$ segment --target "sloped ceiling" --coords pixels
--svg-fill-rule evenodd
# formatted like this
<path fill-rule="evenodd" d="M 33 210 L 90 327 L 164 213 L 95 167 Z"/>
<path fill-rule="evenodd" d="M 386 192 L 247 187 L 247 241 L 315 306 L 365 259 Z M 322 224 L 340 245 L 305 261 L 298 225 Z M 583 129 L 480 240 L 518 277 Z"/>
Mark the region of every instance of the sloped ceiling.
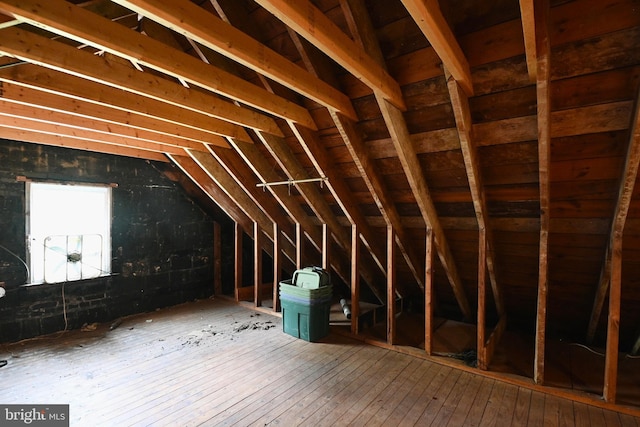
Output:
<path fill-rule="evenodd" d="M 0 137 L 173 163 L 184 171 L 250 235 L 256 223 L 269 248 L 276 232 L 283 236 L 281 248 L 290 265 L 296 259 L 296 223 L 307 238 L 310 254 L 322 249 L 323 223 L 332 235 L 332 267 L 345 283 L 351 283 L 352 244 L 361 244 L 360 277 L 383 302 L 386 295 L 388 229 L 398 248 L 395 266 L 398 294 L 423 301 L 427 240 L 433 237 L 437 256 L 433 273 L 437 306 L 448 316 L 476 321 L 479 273 L 487 279 L 487 316 L 495 321 L 507 314 L 510 327 L 534 331 L 536 321 L 546 321 L 549 333 L 589 340 L 603 336 L 611 271 L 621 275 L 622 308 L 620 326 L 623 346 L 636 340 L 640 318 L 640 208 L 635 188 L 638 162 L 637 100 L 640 65 L 640 4 L 634 0 L 586 0 L 543 2 L 507 0 L 401 0 L 256 0 L 163 1 L 159 0 L 74 1 L 0 0 Z M 258 183 L 326 177 L 325 181 L 257 189 Z M 478 254 L 486 254 L 486 268 L 479 268 Z"/>

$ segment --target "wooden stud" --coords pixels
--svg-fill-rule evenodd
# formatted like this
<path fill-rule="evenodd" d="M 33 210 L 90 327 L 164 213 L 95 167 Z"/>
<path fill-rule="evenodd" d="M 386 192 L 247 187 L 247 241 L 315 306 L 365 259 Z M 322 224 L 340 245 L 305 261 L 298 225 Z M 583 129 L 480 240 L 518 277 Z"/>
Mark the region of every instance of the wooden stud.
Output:
<path fill-rule="evenodd" d="M 434 241 L 432 229 L 426 229 L 426 236 L 425 263 L 425 284 L 424 288 L 425 296 L 425 351 L 427 355 L 431 355 L 433 351 L 433 343 L 434 297 L 434 288 L 433 284 L 434 276 Z"/>
<path fill-rule="evenodd" d="M 239 300 L 239 289 L 242 287 L 243 277 L 242 273 L 243 269 L 243 231 L 239 224 L 235 222 L 235 235 L 234 256 L 235 260 L 234 267 L 234 294 L 236 302 L 240 301 Z"/>
<path fill-rule="evenodd" d="M 546 340 L 546 319 L 548 292 L 548 265 L 550 214 L 550 170 L 551 142 L 550 61 L 550 44 L 548 31 L 549 15 L 549 1 L 543 0 L 535 5 L 535 23 L 534 27 L 536 44 L 536 58 L 537 125 L 540 199 L 540 231 L 538 287 L 536 322 L 536 335 L 534 355 L 534 381 L 538 384 L 544 384 L 544 371 Z"/>
<path fill-rule="evenodd" d="M 394 345 L 396 340 L 396 265 L 395 255 L 396 251 L 395 234 L 393 227 L 389 226 L 387 228 L 387 323 L 387 343 L 390 345 Z"/>
<path fill-rule="evenodd" d="M 303 257 L 304 233 L 302 227 L 300 223 L 296 223 L 295 230 L 296 231 L 295 235 L 296 245 L 295 243 L 296 251 L 296 269 L 302 269 L 303 261 Z"/>
<path fill-rule="evenodd" d="M 259 224 L 256 222 L 254 222 L 253 234 L 254 240 L 254 304 L 256 308 L 262 306 L 262 294 L 261 290 L 262 286 L 262 250 L 261 245 L 262 233 Z"/>
<path fill-rule="evenodd" d="M 281 242 L 282 236 L 277 223 L 273 222 L 273 297 L 273 311 L 277 312 L 281 311 L 281 307 L 279 294 L 280 272 L 281 274 L 282 265 Z"/>
<path fill-rule="evenodd" d="M 619 344 L 621 296 L 622 280 L 621 274 L 622 266 L 622 233 L 616 233 L 613 238 L 612 247 L 612 261 L 609 294 L 609 311 L 607 331 L 603 396 L 605 402 L 612 403 L 616 403 L 618 372 Z"/>
<path fill-rule="evenodd" d="M 326 223 L 322 223 L 322 261 L 321 265 L 323 269 L 329 271 L 330 265 L 330 255 L 331 237 L 331 233 Z"/>
<path fill-rule="evenodd" d="M 477 330 L 477 347 L 478 369 L 487 370 L 486 337 L 486 264 L 487 246 L 486 233 L 484 229 L 479 229 L 479 236 L 478 269 L 478 287 Z"/>
<path fill-rule="evenodd" d="M 357 335 L 359 332 L 359 323 L 360 309 L 359 305 L 360 285 L 360 276 L 359 272 L 360 256 L 360 242 L 358 226 L 354 223 L 351 228 L 351 242 L 352 240 L 351 249 L 351 328 L 351 332 Z"/>
<path fill-rule="evenodd" d="M 214 221 L 213 228 L 214 239 L 213 246 L 213 252 L 214 260 L 213 258 L 214 278 L 214 295 L 218 296 L 223 294 L 222 293 L 222 239 L 221 227 L 220 222 Z"/>

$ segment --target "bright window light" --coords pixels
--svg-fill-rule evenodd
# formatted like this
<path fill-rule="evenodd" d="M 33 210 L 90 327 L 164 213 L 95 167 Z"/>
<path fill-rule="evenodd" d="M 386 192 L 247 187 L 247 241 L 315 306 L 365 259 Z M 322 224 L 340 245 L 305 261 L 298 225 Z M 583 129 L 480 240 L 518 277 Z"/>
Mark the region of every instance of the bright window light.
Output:
<path fill-rule="evenodd" d="M 28 182 L 27 187 L 28 196 L 27 231 L 29 246 L 29 256 L 31 275 L 31 283 L 55 283 L 93 278 L 111 273 L 111 188 L 103 186 L 75 185 L 68 185 Z"/>

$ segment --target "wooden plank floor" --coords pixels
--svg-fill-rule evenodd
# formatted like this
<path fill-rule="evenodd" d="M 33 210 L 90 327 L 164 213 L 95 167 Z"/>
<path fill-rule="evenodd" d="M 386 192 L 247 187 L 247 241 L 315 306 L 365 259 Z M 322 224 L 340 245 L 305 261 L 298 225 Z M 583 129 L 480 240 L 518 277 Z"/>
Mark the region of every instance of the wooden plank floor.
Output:
<path fill-rule="evenodd" d="M 308 343 L 283 333 L 281 319 L 220 300 L 206 300 L 129 318 L 111 332 L 108 325 L 99 325 L 95 331 L 75 331 L 20 343 L 0 346 L 0 359 L 8 359 L 8 365 L 0 370 L 0 394 L 2 403 L 57 403 L 70 404 L 71 426 L 232 426 L 294 426 L 389 425 L 447 426 L 521 426 L 592 425 L 640 426 L 640 419 L 536 392 L 332 334 L 318 343 Z"/>

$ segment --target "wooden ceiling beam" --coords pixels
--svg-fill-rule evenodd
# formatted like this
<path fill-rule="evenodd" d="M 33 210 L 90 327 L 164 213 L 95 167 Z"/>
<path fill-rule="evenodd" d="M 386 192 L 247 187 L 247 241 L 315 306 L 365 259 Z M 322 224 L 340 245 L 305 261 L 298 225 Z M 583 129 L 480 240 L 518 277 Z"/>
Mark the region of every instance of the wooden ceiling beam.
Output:
<path fill-rule="evenodd" d="M 215 123 L 210 125 L 210 117 L 183 109 L 169 104 L 126 92 L 64 73 L 46 69 L 30 63 L 0 70 L 0 81 L 14 83 L 31 88 L 81 100 L 138 114 L 210 133 L 212 144 L 228 146 L 228 144 L 219 138 L 220 132 Z"/>
<path fill-rule="evenodd" d="M 98 132 L 88 129 L 76 128 L 70 127 L 64 124 L 55 124 L 47 123 L 42 121 L 1 114 L 2 119 L 0 125 L 6 128 L 36 132 L 42 134 L 56 135 L 77 140 L 88 141 L 143 150 L 153 151 L 158 153 L 181 154 L 183 149 L 179 147 L 166 145 L 142 140 L 135 138 L 130 138 L 112 134 Z"/>
<path fill-rule="evenodd" d="M 257 0 L 255 1 L 299 34 L 328 55 L 349 72 L 362 81 L 373 90 L 380 92 L 382 96 L 396 107 L 402 110 L 406 109 L 402 93 L 398 84 L 379 63 L 370 56 L 368 52 L 347 36 L 344 32 L 308 0 Z"/>
<path fill-rule="evenodd" d="M 44 109 L 32 106 L 9 102 L 0 97 L 0 115 L 6 117 L 20 118 L 45 123 L 51 125 L 59 124 L 74 129 L 85 130 L 112 136 L 158 144 L 179 148 L 188 148 L 200 151 L 206 151 L 205 144 L 189 140 L 183 140 L 176 138 L 172 138 L 164 134 L 151 132 L 146 130 L 136 130 L 122 124 L 107 123 L 87 118 Z"/>
<path fill-rule="evenodd" d="M 522 23 L 528 74 L 531 82 L 536 82 L 537 78 L 537 69 L 536 34 L 535 30 L 536 26 L 534 8 L 535 10 L 535 0 L 519 0 L 521 19 Z"/>
<path fill-rule="evenodd" d="M 280 134 L 280 130 L 273 119 L 246 108 L 242 108 L 215 95 L 188 89 L 182 85 L 148 73 L 140 72 L 131 67 L 118 62 L 109 60 L 107 56 L 103 57 L 48 39 L 18 28 L 0 29 L 0 51 L 15 58 L 107 85 L 116 88 L 164 102 L 192 111 L 210 116 L 212 122 L 217 124 L 224 136 L 236 137 L 244 135 L 237 127 L 245 126 L 273 133 Z"/>
<path fill-rule="evenodd" d="M 181 145 L 181 142 L 209 144 L 220 136 L 209 133 L 122 110 L 104 106 L 81 100 L 42 91 L 10 82 L 0 80 L 0 86 L 2 90 L 2 101 L 37 108 L 47 111 L 60 112 L 71 116 L 93 120 L 97 122 L 125 126 L 133 132 L 138 131 L 156 133 L 161 136 L 170 138 L 178 145 L 190 148 L 186 145 Z M 102 125 L 95 123 L 98 127 Z"/>
<path fill-rule="evenodd" d="M 404 5 L 433 48 L 440 58 L 446 68 L 460 85 L 468 96 L 472 96 L 474 93 L 469 65 L 452 31 L 441 12 L 438 0 L 402 0 Z"/>
<path fill-rule="evenodd" d="M 352 119 L 358 119 L 349 98 L 344 94 L 320 79 L 314 76 L 273 50 L 190 1 L 184 0 L 169 2 L 158 0 L 115 0 L 115 2 L 148 17 L 185 36 L 279 83 L 284 85 L 326 107 L 336 109 Z"/>
<path fill-rule="evenodd" d="M 35 0 L 0 0 L 0 12 L 30 24 L 114 54 L 209 90 L 276 116 L 294 121 L 315 130 L 316 125 L 308 111 L 299 105 L 290 101 L 272 94 L 253 84 L 213 66 L 207 64 L 195 57 L 172 48 L 160 42 L 63 0 L 50 0 L 46 2 Z"/>
<path fill-rule="evenodd" d="M 595 336 L 603 307 L 610 284 L 612 259 L 615 240 L 623 234 L 637 177 L 640 160 L 640 90 L 636 95 L 636 103 L 630 126 L 630 137 L 623 171 L 620 180 L 617 199 L 610 228 L 608 244 L 599 282 L 597 287 L 592 310 L 587 331 L 587 342 L 591 343 Z"/>
<path fill-rule="evenodd" d="M 72 138 L 52 133 L 43 133 L 31 130 L 6 127 L 0 125 L 0 138 L 10 140 L 26 142 L 94 152 L 130 157 L 163 162 L 168 162 L 167 157 L 162 153 L 131 147 L 125 146 L 121 146 L 99 142 L 86 140 L 79 138 Z"/>

